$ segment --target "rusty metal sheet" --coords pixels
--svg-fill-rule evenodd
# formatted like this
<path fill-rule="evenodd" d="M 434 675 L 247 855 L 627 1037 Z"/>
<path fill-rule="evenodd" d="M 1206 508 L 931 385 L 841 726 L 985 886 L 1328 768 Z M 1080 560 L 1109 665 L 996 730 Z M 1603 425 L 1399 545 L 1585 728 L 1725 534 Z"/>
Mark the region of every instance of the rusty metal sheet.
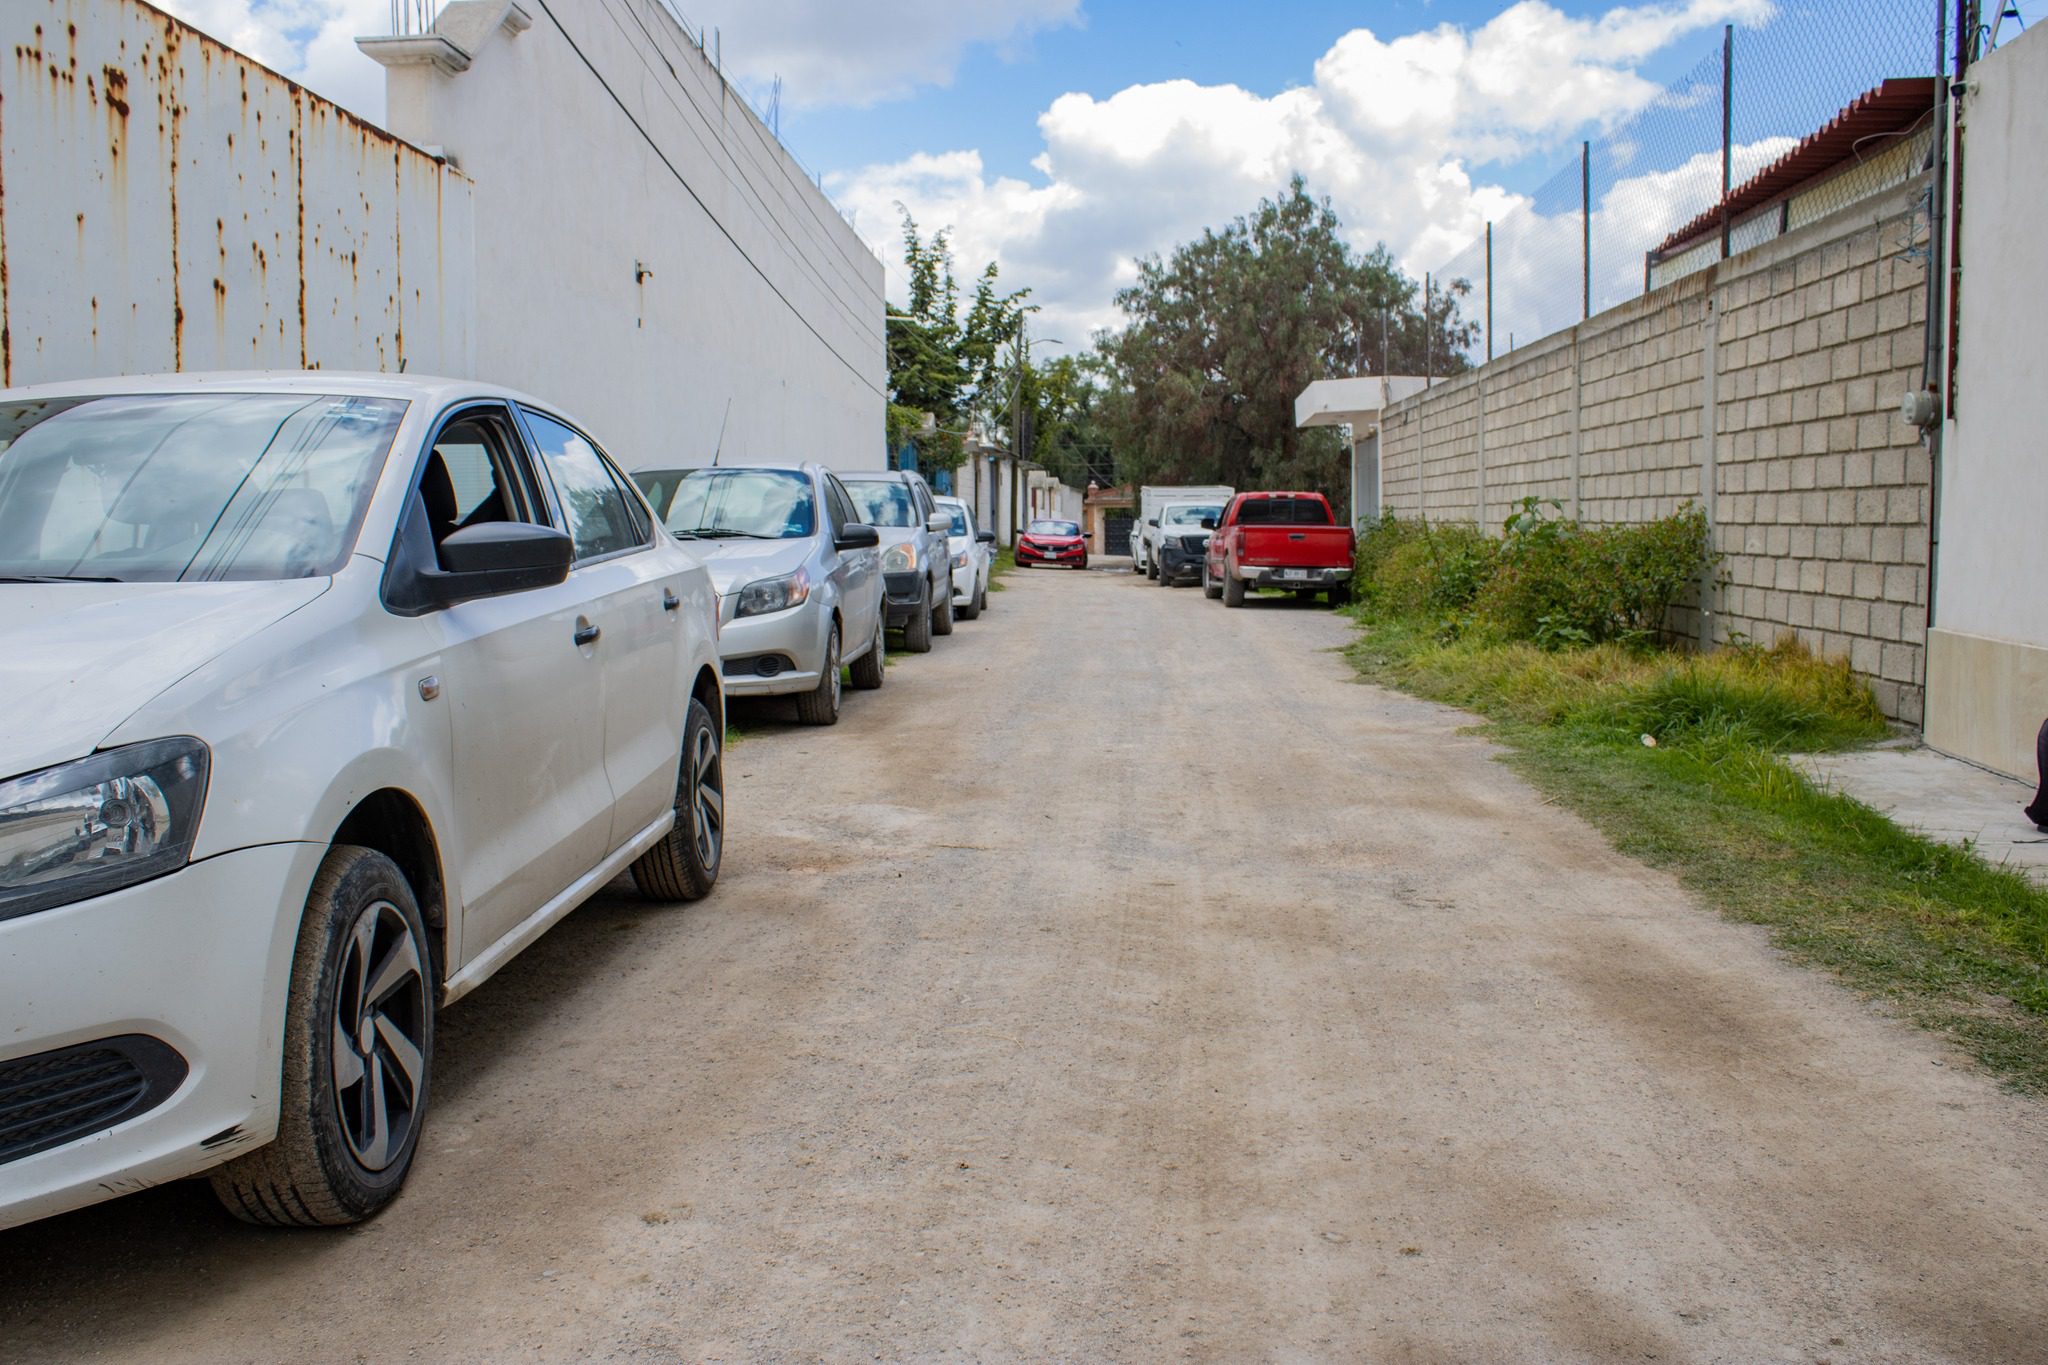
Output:
<path fill-rule="evenodd" d="M 471 185 L 460 173 L 144 4 L 129 0 L 11 0 L 0 8 L 0 384 L 180 369 L 303 368 L 399 369 L 467 375 L 474 371 Z"/>

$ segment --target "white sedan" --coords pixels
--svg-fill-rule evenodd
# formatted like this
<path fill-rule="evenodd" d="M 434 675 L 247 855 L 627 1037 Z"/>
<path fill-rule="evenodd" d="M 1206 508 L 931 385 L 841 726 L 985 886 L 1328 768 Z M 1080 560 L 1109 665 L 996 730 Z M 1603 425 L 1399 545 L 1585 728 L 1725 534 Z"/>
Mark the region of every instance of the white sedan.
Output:
<path fill-rule="evenodd" d="M 952 594 L 955 615 L 964 620 L 974 620 L 986 609 L 995 535 L 989 531 L 976 532 L 971 507 L 961 499 L 940 495 L 933 500 L 939 511 L 949 517 L 948 552 L 951 560 Z"/>
<path fill-rule="evenodd" d="M 298 373 L 137 378 L 0 391 L 0 703 L 16 720 L 0 734 L 0 1228 L 202 1171 L 239 1217 L 269 1224 L 337 1224 L 368 1217 L 396 1195 L 410 1168 L 431 1094 L 436 1010 L 470 991 L 623 869 L 660 901 L 702 897 L 717 878 L 724 837 L 716 603 L 707 577 L 580 425 L 532 398 L 472 383 L 396 376 Z"/>

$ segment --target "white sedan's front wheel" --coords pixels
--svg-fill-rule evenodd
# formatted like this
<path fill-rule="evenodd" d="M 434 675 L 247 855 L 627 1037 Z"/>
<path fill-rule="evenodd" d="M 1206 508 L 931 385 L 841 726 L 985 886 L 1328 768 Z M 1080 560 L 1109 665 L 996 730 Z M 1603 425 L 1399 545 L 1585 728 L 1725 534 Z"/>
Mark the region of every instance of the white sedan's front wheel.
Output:
<path fill-rule="evenodd" d="M 691 901 L 705 897 L 716 883 L 722 858 L 724 808 L 722 770 L 722 739 L 704 702 L 693 697 L 689 705 L 674 808 L 674 823 L 668 833 L 630 866 L 636 886 L 649 899 L 664 901 Z"/>
<path fill-rule="evenodd" d="M 214 1191 L 231 1213 L 253 1224 L 319 1226 L 358 1222 L 395 1199 L 412 1165 L 427 1104 L 437 995 L 430 941 L 407 879 L 391 859 L 372 849 L 337 844 L 320 864 L 303 918 L 288 998 L 279 1129 L 273 1144 L 220 1166 L 210 1177 Z"/>

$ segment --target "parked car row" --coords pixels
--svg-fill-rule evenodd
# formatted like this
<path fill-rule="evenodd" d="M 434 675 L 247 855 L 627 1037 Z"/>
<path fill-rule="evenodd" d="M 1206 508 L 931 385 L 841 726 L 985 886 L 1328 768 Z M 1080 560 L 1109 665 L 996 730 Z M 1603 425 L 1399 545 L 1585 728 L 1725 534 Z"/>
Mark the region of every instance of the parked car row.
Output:
<path fill-rule="evenodd" d="M 800 719 L 824 726 L 837 722 L 842 702 L 842 672 L 858 690 L 878 689 L 885 680 L 886 632 L 898 630 L 904 650 L 929 653 L 935 638 L 952 634 L 955 618 L 975 619 L 985 605 L 993 532 L 975 533 L 966 503 L 934 496 L 923 478 L 912 470 L 838 474 L 816 463 L 643 470 L 633 476 L 672 536 L 688 545 L 706 565 L 720 602 L 720 659 L 726 692 L 740 696 L 795 696 Z"/>
<path fill-rule="evenodd" d="M 0 735 L 0 1227 L 186 1176 L 206 1175 L 229 1210 L 252 1223 L 353 1223 L 395 1198 L 412 1163 L 432 1091 L 436 1018 L 622 871 L 653 901 L 693 901 L 714 889 L 727 843 L 722 755 L 727 694 L 794 692 L 806 721 L 837 717 L 843 663 L 859 688 L 880 686 L 887 628 L 916 651 L 986 605 L 989 538 L 907 473 L 838 476 L 815 465 L 623 473 L 583 425 L 539 399 L 478 383 L 386 375 L 171 375 L 0 391 L 0 700 L 18 720 Z"/>

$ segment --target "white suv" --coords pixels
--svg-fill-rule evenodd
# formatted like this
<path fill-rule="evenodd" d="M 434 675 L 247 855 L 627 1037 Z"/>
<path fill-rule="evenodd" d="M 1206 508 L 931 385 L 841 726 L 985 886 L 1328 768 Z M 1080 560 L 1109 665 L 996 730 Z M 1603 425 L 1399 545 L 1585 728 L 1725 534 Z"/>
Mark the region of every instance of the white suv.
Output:
<path fill-rule="evenodd" d="M 660 527 L 637 490 L 573 422 L 524 396 L 463 381 L 315 373 L 140 378 L 0 391 L 0 705 L 16 718 L 0 735 L 0 1228 L 204 1170 L 235 1214 L 265 1224 L 338 1224 L 369 1216 L 395 1196 L 411 1164 L 431 1090 L 435 1012 L 475 987 L 621 870 L 663 901 L 701 897 L 716 880 L 724 835 L 715 601 L 704 569 Z"/>

